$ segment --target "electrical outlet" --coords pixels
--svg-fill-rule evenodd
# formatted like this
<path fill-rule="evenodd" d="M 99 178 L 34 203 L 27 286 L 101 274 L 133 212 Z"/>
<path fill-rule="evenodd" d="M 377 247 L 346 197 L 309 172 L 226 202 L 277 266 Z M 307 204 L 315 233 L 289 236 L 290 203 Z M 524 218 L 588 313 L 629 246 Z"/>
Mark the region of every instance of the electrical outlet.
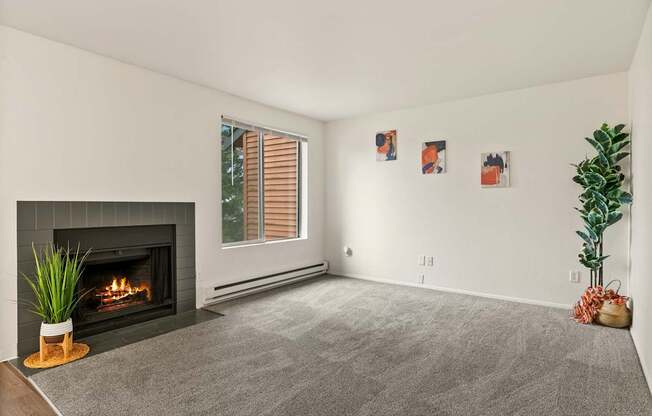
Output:
<path fill-rule="evenodd" d="M 425 257 L 427 256 L 423 255 L 420 255 L 418 261 L 418 265 L 424 266 L 426 262 Z"/>
<path fill-rule="evenodd" d="M 428 256 L 427 259 L 427 266 L 428 266 L 432 267 L 434 264 L 434 257 L 432 256 Z"/>
<path fill-rule="evenodd" d="M 581 279 L 581 272 L 579 271 L 570 271 L 569 274 L 569 279 L 571 283 L 580 283 Z"/>

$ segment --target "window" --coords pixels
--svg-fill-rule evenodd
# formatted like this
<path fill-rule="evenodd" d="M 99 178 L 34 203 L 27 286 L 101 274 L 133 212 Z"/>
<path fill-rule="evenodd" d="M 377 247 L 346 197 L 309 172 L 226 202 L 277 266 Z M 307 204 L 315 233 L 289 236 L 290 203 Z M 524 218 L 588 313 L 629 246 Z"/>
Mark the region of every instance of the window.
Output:
<path fill-rule="evenodd" d="M 301 236 L 301 154 L 305 139 L 299 136 L 259 127 L 224 118 L 221 128 L 221 153 L 222 167 L 221 172 L 222 202 L 222 240 L 224 245 L 235 245 L 295 238 Z"/>

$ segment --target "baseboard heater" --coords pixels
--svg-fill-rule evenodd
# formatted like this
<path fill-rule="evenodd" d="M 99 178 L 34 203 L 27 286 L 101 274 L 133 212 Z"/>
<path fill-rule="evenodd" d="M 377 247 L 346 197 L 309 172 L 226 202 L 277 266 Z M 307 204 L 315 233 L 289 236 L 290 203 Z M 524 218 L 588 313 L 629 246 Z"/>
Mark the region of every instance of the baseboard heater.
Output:
<path fill-rule="evenodd" d="M 242 281 L 214 287 L 210 289 L 205 299 L 205 304 L 211 304 L 221 302 L 288 284 L 313 277 L 325 274 L 328 269 L 328 262 L 325 261 L 321 263 L 300 268 L 253 278 Z"/>

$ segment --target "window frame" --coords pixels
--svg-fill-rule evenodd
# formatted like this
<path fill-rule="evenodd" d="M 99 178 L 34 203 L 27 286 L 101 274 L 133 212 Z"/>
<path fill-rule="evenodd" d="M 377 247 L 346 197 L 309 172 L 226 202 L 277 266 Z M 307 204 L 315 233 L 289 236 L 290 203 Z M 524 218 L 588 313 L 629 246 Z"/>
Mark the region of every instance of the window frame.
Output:
<path fill-rule="evenodd" d="M 304 154 L 307 150 L 307 137 L 293 133 L 285 132 L 281 130 L 258 126 L 254 124 L 239 122 L 233 119 L 226 120 L 223 115 L 220 125 L 220 142 L 222 129 L 225 125 L 231 127 L 231 138 L 233 138 L 233 132 L 235 128 L 240 128 L 258 133 L 258 193 L 258 239 L 245 240 L 224 243 L 223 213 L 220 217 L 222 231 L 220 238 L 223 249 L 247 246 L 285 242 L 302 239 L 304 234 L 303 207 L 304 203 L 302 190 L 304 182 L 303 173 Z M 297 142 L 296 191 L 296 235 L 291 237 L 283 238 L 265 239 L 265 202 L 264 142 L 266 134 L 276 134 Z M 224 179 L 220 169 L 220 188 Z M 222 213 L 223 195 L 220 199 L 220 212 Z M 220 145 L 220 152 L 225 151 Z M 246 237 L 246 224 L 244 224 L 245 232 Z"/>

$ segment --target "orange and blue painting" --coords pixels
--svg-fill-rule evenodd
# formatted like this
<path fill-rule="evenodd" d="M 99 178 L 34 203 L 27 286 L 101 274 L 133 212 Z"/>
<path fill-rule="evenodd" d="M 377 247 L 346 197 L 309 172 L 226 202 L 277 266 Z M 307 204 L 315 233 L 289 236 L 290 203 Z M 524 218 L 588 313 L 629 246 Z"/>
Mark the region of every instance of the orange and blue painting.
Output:
<path fill-rule="evenodd" d="M 493 188 L 508 187 L 510 186 L 510 170 L 509 151 L 502 151 L 504 152 L 482 153 L 481 158 L 481 186 Z"/>
<path fill-rule="evenodd" d="M 421 160 L 421 169 L 423 174 L 441 174 L 446 172 L 446 140 L 441 140 L 439 141 L 433 141 L 422 143 Z"/>
<path fill-rule="evenodd" d="M 397 154 L 397 134 L 396 130 L 391 130 L 387 131 L 376 133 L 376 161 L 387 161 L 396 160 Z"/>

